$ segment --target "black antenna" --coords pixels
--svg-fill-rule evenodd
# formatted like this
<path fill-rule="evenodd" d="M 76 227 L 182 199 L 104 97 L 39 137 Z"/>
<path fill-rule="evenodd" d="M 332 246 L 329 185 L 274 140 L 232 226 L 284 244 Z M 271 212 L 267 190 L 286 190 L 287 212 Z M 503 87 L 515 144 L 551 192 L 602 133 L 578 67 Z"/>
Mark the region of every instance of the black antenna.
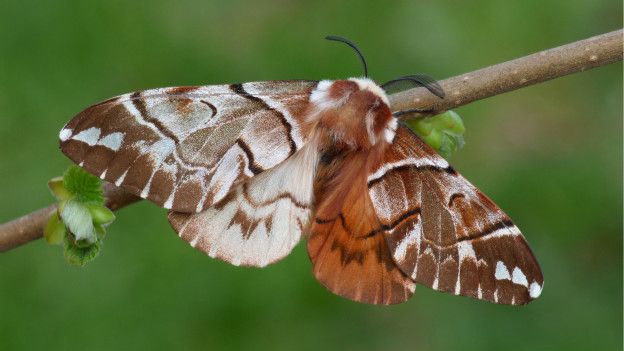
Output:
<path fill-rule="evenodd" d="M 344 43 L 348 45 L 355 50 L 359 57 L 363 65 L 364 69 L 364 77 L 368 77 L 367 65 L 365 60 L 362 54 L 358 48 L 354 43 L 347 39 L 339 36 L 335 36 L 331 35 L 330 36 L 326 36 L 325 39 Z"/>
<path fill-rule="evenodd" d="M 387 91 L 389 87 L 397 83 L 405 81 L 409 81 L 417 86 L 421 86 L 425 88 L 433 94 L 442 99 L 445 97 L 445 92 L 436 80 L 429 76 L 424 74 L 416 74 L 414 75 L 405 76 L 395 79 L 391 80 L 381 85 L 381 88 Z"/>

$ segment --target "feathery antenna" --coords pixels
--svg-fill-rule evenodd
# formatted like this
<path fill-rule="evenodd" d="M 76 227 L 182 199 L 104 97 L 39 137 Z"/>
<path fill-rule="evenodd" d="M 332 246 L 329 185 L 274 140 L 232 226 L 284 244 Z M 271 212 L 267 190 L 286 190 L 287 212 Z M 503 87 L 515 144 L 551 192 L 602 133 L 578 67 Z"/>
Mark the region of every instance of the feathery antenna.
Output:
<path fill-rule="evenodd" d="M 335 41 L 341 42 L 348 45 L 349 46 L 357 53 L 363 65 L 364 71 L 364 77 L 368 77 L 367 65 L 363 55 L 356 45 L 351 41 L 343 37 L 330 35 L 331 36 L 326 36 L 325 39 Z"/>
<path fill-rule="evenodd" d="M 445 95 L 444 91 L 437 81 L 431 77 L 425 74 L 417 74 L 413 75 L 405 76 L 395 79 L 391 80 L 381 85 L 381 88 L 387 91 L 389 87 L 398 83 L 406 81 L 413 83 L 417 86 L 421 86 L 425 88 L 430 92 L 439 98 L 444 99 Z"/>

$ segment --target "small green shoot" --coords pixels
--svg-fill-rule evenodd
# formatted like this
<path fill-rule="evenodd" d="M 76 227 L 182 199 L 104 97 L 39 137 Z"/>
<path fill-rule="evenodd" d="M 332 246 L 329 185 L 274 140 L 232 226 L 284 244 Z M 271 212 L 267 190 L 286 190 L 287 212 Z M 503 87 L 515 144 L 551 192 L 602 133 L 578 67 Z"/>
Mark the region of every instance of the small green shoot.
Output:
<path fill-rule="evenodd" d="M 408 121 L 406 123 L 410 128 L 429 145 L 444 157 L 448 159 L 452 154 L 464 145 L 463 133 L 466 131 L 461 117 L 453 111 L 448 111 L 439 115 L 432 117 Z"/>
<path fill-rule="evenodd" d="M 82 266 L 94 259 L 99 253 L 105 233 L 105 227 L 114 221 L 115 215 L 105 206 L 101 180 L 76 166 L 71 166 L 62 177 L 52 179 L 47 183 L 50 189 L 59 202 L 57 211 L 52 214 L 44 231 L 44 236 L 49 244 L 63 244 L 65 257 L 70 264 Z"/>

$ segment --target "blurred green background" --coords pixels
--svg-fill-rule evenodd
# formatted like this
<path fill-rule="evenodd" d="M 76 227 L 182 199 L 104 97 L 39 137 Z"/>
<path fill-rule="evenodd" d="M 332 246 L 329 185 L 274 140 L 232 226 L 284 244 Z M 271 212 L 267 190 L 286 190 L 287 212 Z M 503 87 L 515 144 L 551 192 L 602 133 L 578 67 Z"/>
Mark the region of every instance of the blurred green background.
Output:
<path fill-rule="evenodd" d="M 99 258 L 83 269 L 66 265 L 60 247 L 51 247 L 41 240 L 0 255 L 0 350 L 249 349 L 290 350 L 611 350 L 622 348 L 622 63 L 618 63 L 471 104 L 456 110 L 465 118 L 467 145 L 451 159 L 456 168 L 497 202 L 523 230 L 541 264 L 546 282 L 542 297 L 526 307 L 501 306 L 440 293 L 421 286 L 409 302 L 388 308 L 353 303 L 326 292 L 313 278 L 304 245 L 299 245 L 288 258 L 263 270 L 238 268 L 204 256 L 174 235 L 165 218 L 165 211 L 147 202 L 120 211 Z M 2 222 L 53 202 L 45 184 L 49 178 L 61 174 L 70 163 L 58 150 L 57 133 L 64 123 L 86 106 L 121 93 L 153 87 L 296 78 L 317 79 L 360 75 L 361 67 L 352 51 L 321 39 L 328 34 L 344 35 L 357 42 L 367 57 L 372 77 L 382 82 L 401 75 L 426 72 L 440 79 L 622 27 L 622 2 L 617 0 L 436 1 L 376 1 L 310 2 L 278 1 L 25 1 L 3 0 L 0 6 L 0 160 L 1 195 L 0 218 Z"/>

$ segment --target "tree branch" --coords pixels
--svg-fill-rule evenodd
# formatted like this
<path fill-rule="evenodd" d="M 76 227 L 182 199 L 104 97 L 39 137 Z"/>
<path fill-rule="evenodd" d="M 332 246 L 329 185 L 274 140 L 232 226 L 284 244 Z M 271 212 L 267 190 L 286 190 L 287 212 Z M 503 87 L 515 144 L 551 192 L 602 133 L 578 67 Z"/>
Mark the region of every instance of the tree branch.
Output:
<path fill-rule="evenodd" d="M 44 229 L 50 217 L 57 209 L 57 203 L 38 210 L 6 223 L 0 225 L 0 252 L 7 251 L 11 249 L 42 237 Z M 106 206 L 114 211 L 142 199 L 125 191 L 109 183 L 104 183 L 104 194 L 106 198 Z"/>
<path fill-rule="evenodd" d="M 389 96 L 392 111 L 427 110 L 431 112 L 403 114 L 400 118 L 416 118 L 436 114 L 485 98 L 573 73 L 582 71 L 619 61 L 623 59 L 623 30 L 618 30 L 527 56 L 440 81 L 441 86 L 447 94 L 445 99 L 440 99 L 423 88 L 416 88 Z M 43 231 L 49 217 L 56 209 L 56 205 L 52 205 L 6 223 L 0 225 L 0 252 L 6 251 L 42 237 Z M 117 210 L 141 199 L 107 182 L 104 187 L 104 193 L 107 199 L 106 204 L 110 209 Z"/>
<path fill-rule="evenodd" d="M 431 110 L 431 113 L 412 113 L 401 116 L 401 118 L 412 118 L 433 115 L 482 99 L 577 72 L 583 71 L 622 60 L 623 56 L 623 30 L 618 30 L 547 50 L 440 81 L 438 82 L 446 93 L 446 97 L 442 100 L 421 87 L 394 94 L 389 97 L 393 111 L 402 111 L 414 109 L 422 109 Z"/>

